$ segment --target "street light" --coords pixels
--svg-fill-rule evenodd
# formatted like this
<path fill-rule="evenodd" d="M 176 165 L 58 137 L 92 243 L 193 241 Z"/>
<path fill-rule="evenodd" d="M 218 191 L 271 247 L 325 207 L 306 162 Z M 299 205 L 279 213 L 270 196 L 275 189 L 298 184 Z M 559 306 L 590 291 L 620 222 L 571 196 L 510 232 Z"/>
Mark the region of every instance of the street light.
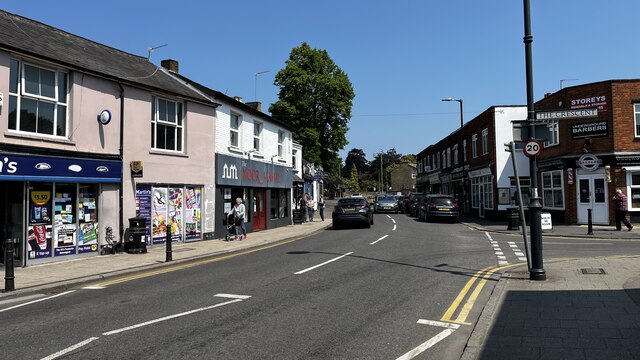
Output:
<path fill-rule="evenodd" d="M 269 72 L 269 70 L 265 70 L 265 71 L 256 72 L 255 74 L 254 83 L 254 101 L 257 101 L 257 81 L 259 76 L 261 75 Z"/>
<path fill-rule="evenodd" d="M 441 100 L 444 102 L 458 102 L 460 110 L 460 130 L 461 132 L 459 148 L 459 153 L 462 152 L 462 189 L 463 207 L 464 205 L 463 212 L 468 214 L 468 206 L 466 192 L 466 179 L 465 162 L 466 150 L 463 145 L 464 138 L 465 138 L 463 130 L 464 125 L 463 108 L 463 99 L 446 98 Z"/>

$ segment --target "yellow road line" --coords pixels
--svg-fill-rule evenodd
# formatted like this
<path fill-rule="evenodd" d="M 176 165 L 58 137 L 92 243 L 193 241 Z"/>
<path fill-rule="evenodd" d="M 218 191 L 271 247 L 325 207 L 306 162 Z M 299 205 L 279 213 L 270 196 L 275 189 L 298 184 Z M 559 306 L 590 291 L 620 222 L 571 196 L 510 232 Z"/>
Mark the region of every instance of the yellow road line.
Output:
<path fill-rule="evenodd" d="M 495 266 L 489 266 L 479 271 L 471 277 L 471 278 L 466 284 L 455 299 L 451 305 L 442 317 L 440 321 L 449 321 L 455 312 L 457 308 L 464 298 L 469 290 L 473 285 L 478 278 L 486 271 L 494 267 Z"/>

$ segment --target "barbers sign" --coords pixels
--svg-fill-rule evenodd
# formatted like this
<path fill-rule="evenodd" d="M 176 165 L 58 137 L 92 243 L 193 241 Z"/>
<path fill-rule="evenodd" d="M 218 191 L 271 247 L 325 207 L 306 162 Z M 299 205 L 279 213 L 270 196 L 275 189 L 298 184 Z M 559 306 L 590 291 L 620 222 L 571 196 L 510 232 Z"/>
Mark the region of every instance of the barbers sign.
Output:
<path fill-rule="evenodd" d="M 571 127 L 571 133 L 572 139 L 578 139 L 590 137 L 603 137 L 608 136 L 608 121 L 604 121 L 590 122 L 591 123 L 573 124 Z"/>

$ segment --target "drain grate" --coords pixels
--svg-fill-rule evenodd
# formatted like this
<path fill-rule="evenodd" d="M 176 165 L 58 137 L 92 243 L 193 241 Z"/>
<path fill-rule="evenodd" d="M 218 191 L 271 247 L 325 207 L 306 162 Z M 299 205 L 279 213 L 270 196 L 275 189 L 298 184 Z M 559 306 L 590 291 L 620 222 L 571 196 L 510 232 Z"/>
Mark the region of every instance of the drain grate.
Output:
<path fill-rule="evenodd" d="M 580 270 L 582 274 L 583 274 L 592 275 L 590 274 L 598 275 L 602 275 L 606 274 L 605 270 L 602 268 L 581 268 Z"/>

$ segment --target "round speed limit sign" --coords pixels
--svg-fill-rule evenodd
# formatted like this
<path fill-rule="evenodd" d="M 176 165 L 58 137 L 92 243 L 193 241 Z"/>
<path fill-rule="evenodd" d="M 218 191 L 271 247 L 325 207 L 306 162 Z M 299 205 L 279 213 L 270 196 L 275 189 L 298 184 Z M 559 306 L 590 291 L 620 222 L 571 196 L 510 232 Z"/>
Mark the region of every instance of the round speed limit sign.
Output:
<path fill-rule="evenodd" d="M 525 155 L 529 157 L 537 157 L 540 153 L 542 149 L 542 144 L 540 141 L 536 140 L 527 140 L 524 144 L 523 150 Z"/>

